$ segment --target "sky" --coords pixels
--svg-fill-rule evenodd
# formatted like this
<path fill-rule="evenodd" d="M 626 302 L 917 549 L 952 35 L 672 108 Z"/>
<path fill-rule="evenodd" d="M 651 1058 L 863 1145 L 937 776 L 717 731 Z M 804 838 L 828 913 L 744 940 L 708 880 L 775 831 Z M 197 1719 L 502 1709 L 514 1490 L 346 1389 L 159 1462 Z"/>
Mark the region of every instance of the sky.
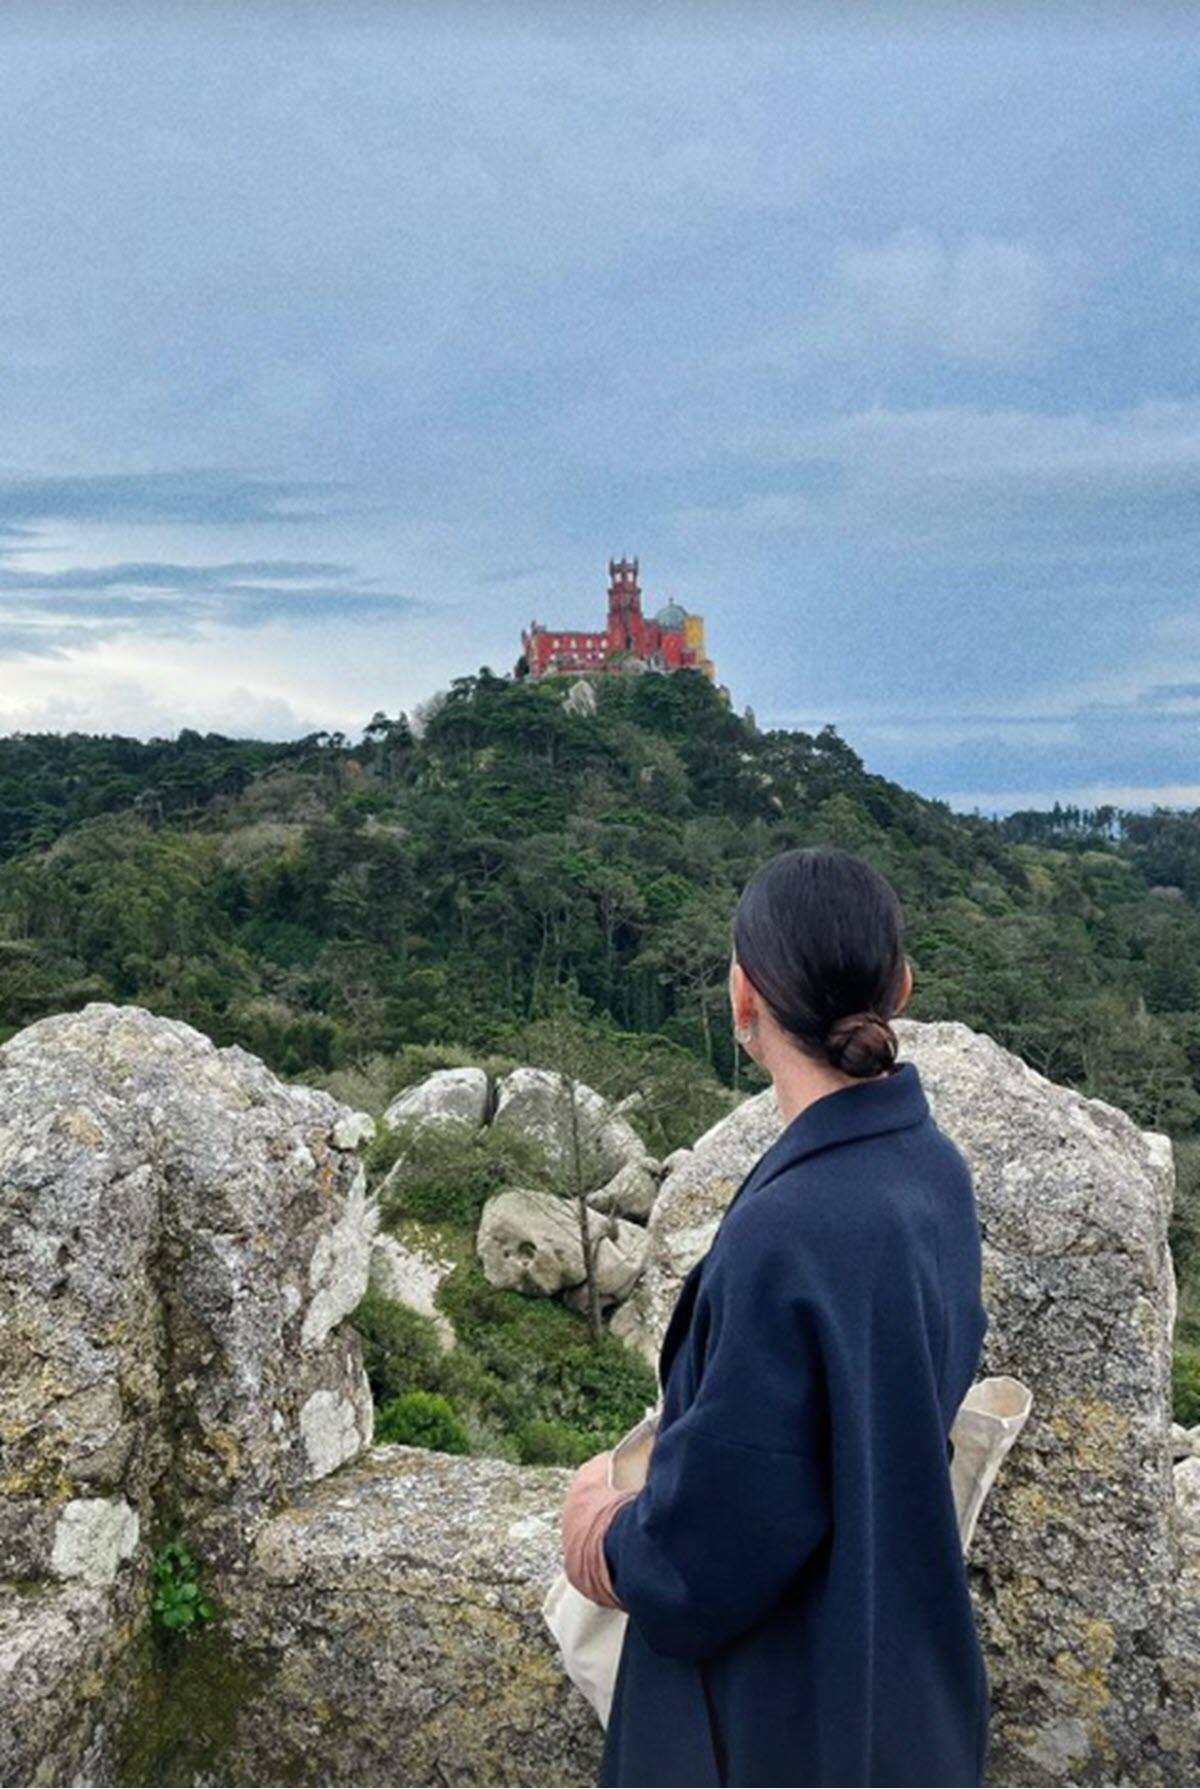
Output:
<path fill-rule="evenodd" d="M 873 770 L 962 810 L 1081 804 L 1200 806 L 1200 205 L 1200 13 L 1183 6 L 936 4 L 504 4 L 75 4 L 6 0 L 0 19 L 0 733 L 80 730 L 173 738 L 181 726 L 280 740 L 327 728 L 356 738 L 375 712 L 411 714 L 456 675 L 513 669 L 527 623 L 601 627 L 609 557 L 638 555 L 648 609 L 674 599 L 703 615 L 719 679 L 761 727 L 836 728 Z"/>

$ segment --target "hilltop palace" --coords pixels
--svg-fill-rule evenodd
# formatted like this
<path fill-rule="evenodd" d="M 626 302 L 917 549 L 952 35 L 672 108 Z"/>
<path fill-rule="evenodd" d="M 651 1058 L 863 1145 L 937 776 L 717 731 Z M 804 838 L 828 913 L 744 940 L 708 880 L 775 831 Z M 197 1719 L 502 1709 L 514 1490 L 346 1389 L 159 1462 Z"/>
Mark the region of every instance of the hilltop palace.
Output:
<path fill-rule="evenodd" d="M 643 615 L 637 558 L 609 561 L 608 618 L 604 632 L 554 631 L 535 621 L 522 634 L 522 654 L 513 675 L 537 679 L 546 673 L 672 671 L 694 667 L 711 680 L 715 680 L 715 664 L 706 655 L 703 617 L 689 613 L 675 601 L 667 604 L 651 619 Z"/>

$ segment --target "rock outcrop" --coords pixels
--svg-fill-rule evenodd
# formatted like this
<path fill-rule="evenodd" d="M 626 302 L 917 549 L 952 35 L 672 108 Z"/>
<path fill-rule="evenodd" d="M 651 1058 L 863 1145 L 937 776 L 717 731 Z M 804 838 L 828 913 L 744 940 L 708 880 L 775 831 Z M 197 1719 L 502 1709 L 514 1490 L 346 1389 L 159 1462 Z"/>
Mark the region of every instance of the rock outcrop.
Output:
<path fill-rule="evenodd" d="M 487 1120 L 490 1100 L 489 1080 L 485 1071 L 477 1067 L 463 1067 L 435 1071 L 416 1084 L 403 1090 L 387 1108 L 382 1121 L 386 1128 L 395 1129 L 403 1125 L 416 1126 L 458 1124 L 470 1130 L 481 1128 Z"/>
<path fill-rule="evenodd" d="M 539 1143 L 552 1169 L 563 1177 L 565 1190 L 573 1190 L 577 1150 L 584 1193 L 612 1179 L 628 1161 L 645 1157 L 645 1147 L 632 1125 L 595 1090 L 578 1081 L 573 1087 L 567 1077 L 542 1068 L 520 1067 L 499 1080 L 493 1125 L 498 1129 L 510 1129 Z"/>
<path fill-rule="evenodd" d="M 32 1026 L 0 1051 L 0 1317 L 9 1346 L 0 1441 L 0 1538 L 7 1562 L 0 1592 L 0 1781 L 591 1784 L 602 1738 L 590 1709 L 565 1678 L 538 1611 L 557 1560 L 557 1521 L 567 1470 L 371 1446 L 356 1339 L 343 1320 L 365 1283 L 372 1224 L 355 1155 L 335 1140 L 367 1134 L 357 1117 L 313 1089 L 284 1086 L 242 1050 L 218 1050 L 191 1028 L 134 1009 L 97 1005 Z M 1173 1189 L 1170 1145 L 1109 1106 L 1053 1085 L 965 1026 L 897 1021 L 903 1055 L 917 1062 L 937 1118 L 969 1158 L 978 1187 L 990 1325 L 981 1372 L 1014 1373 L 1033 1388 L 1033 1412 L 981 1516 L 969 1569 L 993 1694 L 992 1783 L 1187 1785 L 1200 1770 L 1200 1462 L 1188 1456 L 1173 1471 L 1168 1369 L 1176 1293 L 1165 1236 Z M 615 1322 L 652 1359 L 676 1289 L 756 1155 L 779 1133 L 773 1095 L 751 1098 L 672 1162 L 644 1232 L 648 1265 Z M 148 1554 L 156 1535 L 179 1529 L 194 1549 L 221 1616 L 165 1667 L 146 1646 Z"/>
<path fill-rule="evenodd" d="M 483 1208 L 476 1245 L 484 1273 L 492 1285 L 514 1291 L 551 1296 L 583 1286 L 585 1266 L 578 1204 L 574 1201 L 536 1190 L 512 1189 L 492 1197 Z M 595 1211 L 585 1206 L 596 1285 L 602 1304 L 609 1305 L 628 1295 L 642 1271 L 647 1249 L 646 1231 L 637 1225 Z"/>
<path fill-rule="evenodd" d="M 659 1189 L 660 1172 L 657 1164 L 649 1157 L 627 1161 L 610 1180 L 587 1196 L 587 1203 L 598 1211 L 614 1214 L 643 1225 L 648 1221 Z"/>
<path fill-rule="evenodd" d="M 387 1129 L 459 1126 L 475 1131 L 487 1124 L 537 1145 L 555 1191 L 510 1186 L 490 1199 L 481 1214 L 475 1243 L 484 1274 L 495 1287 L 532 1296 L 561 1297 L 566 1305 L 583 1311 L 588 1301 L 577 1193 L 581 1191 L 592 1214 L 588 1222 L 600 1308 L 608 1311 L 631 1293 L 642 1270 L 647 1251 L 645 1225 L 657 1196 L 662 1169 L 648 1153 L 624 1112 L 641 1097 L 635 1094 L 615 1106 L 587 1084 L 544 1068 L 520 1067 L 499 1078 L 493 1093 L 487 1075 L 478 1067 L 436 1071 L 403 1092 L 390 1104 L 381 1121 Z M 375 1243 L 371 1280 L 387 1295 L 446 1324 L 432 1302 L 441 1274 L 384 1234 Z M 385 1205 L 393 1189 L 401 1192 L 410 1163 L 403 1151 L 383 1180 L 376 1197 Z"/>
<path fill-rule="evenodd" d="M 98 1659 L 110 1670 L 138 1624 L 130 1588 L 154 1542 L 179 1529 L 213 1573 L 239 1571 L 262 1513 L 369 1445 L 374 1413 L 355 1332 L 341 1322 L 365 1291 L 372 1227 L 362 1167 L 347 1142 L 367 1134 L 354 1115 L 320 1090 L 282 1084 L 259 1059 L 238 1048 L 219 1049 L 190 1026 L 134 1008 L 99 1004 L 37 1022 L 0 1049 L 0 1325 L 5 1350 L 0 1435 L 0 1579 L 24 1587 L 3 1600 L 4 1684 L 27 1684 L 26 1714 L 18 1724 L 0 1717 L 0 1778 L 55 1782 L 51 1726 L 97 1696 Z M 77 1768 L 69 1737 L 60 1768 Z M 60 1651 L 54 1635 L 79 1634 Z"/>

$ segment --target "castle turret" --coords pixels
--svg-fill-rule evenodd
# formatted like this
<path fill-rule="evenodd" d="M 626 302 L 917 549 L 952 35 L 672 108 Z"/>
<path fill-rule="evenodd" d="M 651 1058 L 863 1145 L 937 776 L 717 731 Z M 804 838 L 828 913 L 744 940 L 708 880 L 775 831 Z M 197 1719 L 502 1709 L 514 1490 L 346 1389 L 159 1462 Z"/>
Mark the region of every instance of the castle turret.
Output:
<path fill-rule="evenodd" d="M 641 592 L 638 580 L 638 560 L 621 559 L 609 561 L 608 620 L 607 632 L 610 652 L 632 652 L 641 656 L 644 650 L 644 620 L 641 607 Z"/>

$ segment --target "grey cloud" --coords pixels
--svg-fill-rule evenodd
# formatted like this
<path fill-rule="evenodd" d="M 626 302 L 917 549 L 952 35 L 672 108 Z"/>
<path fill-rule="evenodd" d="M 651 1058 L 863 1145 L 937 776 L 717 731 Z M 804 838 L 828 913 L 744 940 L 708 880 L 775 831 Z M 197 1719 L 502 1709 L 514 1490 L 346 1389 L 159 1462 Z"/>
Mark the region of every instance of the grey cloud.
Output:
<path fill-rule="evenodd" d="M 954 359 L 1001 363 L 1019 359 L 1041 343 L 1052 314 L 1058 278 L 1045 256 L 1027 243 L 975 235 L 950 245 L 926 230 L 905 229 L 876 245 L 857 244 L 844 247 L 835 258 L 828 304 L 861 349 L 864 334 L 883 329 L 903 341 L 928 347 Z"/>
<path fill-rule="evenodd" d="M 38 573 L 0 567 L 0 650 L 13 655 L 42 655 L 87 645 L 132 630 L 162 636 L 186 638 L 205 623 L 250 629 L 278 620 L 303 623 L 342 619 L 364 622 L 423 612 L 427 605 L 418 597 L 376 588 L 354 576 L 353 568 L 335 562 L 262 559 L 205 565 L 141 562 Z"/>
<path fill-rule="evenodd" d="M 1145 691 L 1140 692 L 1136 700 L 1139 705 L 1154 705 L 1176 701 L 1200 700 L 1200 683 L 1193 682 L 1155 684 Z"/>
<path fill-rule="evenodd" d="M 1191 550 L 1200 532 L 1200 404 L 1184 402 L 1145 404 L 1113 413 L 990 411 L 962 406 L 902 410 L 881 406 L 798 428 L 754 427 L 730 443 L 748 469 L 757 461 L 756 488 L 727 502 L 675 514 L 697 540 L 705 541 L 729 528 L 750 537 L 767 530 L 800 533 L 810 542 L 896 551 L 914 564 L 1003 566 L 1007 572 L 1040 564 L 1086 563 L 1113 573 L 1123 566 Z M 809 473 L 814 465 L 824 473 L 815 484 Z"/>
<path fill-rule="evenodd" d="M 218 468 L 195 468 L 145 473 L 118 473 L 0 478 L 0 529 L 13 522 L 49 520 L 160 523 L 222 524 L 315 519 L 343 513 L 352 505 L 334 503 L 334 493 L 351 488 L 331 481 L 307 481 L 260 478 Z"/>
<path fill-rule="evenodd" d="M 336 562 L 272 560 L 268 559 L 204 565 L 187 565 L 151 562 L 130 562 L 90 568 L 78 567 L 51 573 L 26 572 L 0 569 L 0 589 L 83 591 L 140 587 L 155 589 L 224 589 L 232 578 L 263 578 L 275 583 L 349 577 L 352 569 Z"/>
<path fill-rule="evenodd" d="M 1100 782 L 1128 787 L 1196 783 L 1198 709 L 1176 705 L 1178 690 L 1200 695 L 1196 685 L 1152 684 L 1122 701 L 1086 701 L 1038 714 L 1002 711 L 949 713 L 899 709 L 857 717 L 831 715 L 847 739 L 876 767 L 906 784 L 933 793 L 968 789 L 1018 791 L 1025 787 L 1034 792 Z"/>
<path fill-rule="evenodd" d="M 92 635 L 87 629 L 72 628 L 64 625 L 56 627 L 52 639 L 40 626 L 5 620 L 0 614 L 0 658 L 14 659 L 31 657 L 64 659 L 71 648 L 83 648 L 93 643 Z"/>

